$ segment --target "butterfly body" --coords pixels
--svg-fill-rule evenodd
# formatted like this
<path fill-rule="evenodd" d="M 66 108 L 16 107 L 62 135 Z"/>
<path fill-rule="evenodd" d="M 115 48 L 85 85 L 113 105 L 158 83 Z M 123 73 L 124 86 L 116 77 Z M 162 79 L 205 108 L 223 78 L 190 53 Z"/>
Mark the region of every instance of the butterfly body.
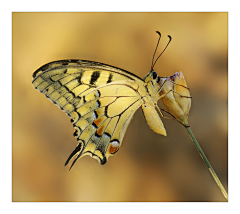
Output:
<path fill-rule="evenodd" d="M 72 166 L 77 159 L 86 155 L 90 155 L 102 164 L 106 163 L 109 157 L 117 152 L 122 143 L 125 132 L 134 114 L 139 107 L 142 107 L 143 112 L 149 126 L 155 133 L 166 135 L 164 127 L 155 108 L 160 97 L 159 92 L 160 88 L 159 79 L 154 71 L 150 71 L 143 80 L 137 76 L 129 72 L 122 69 L 101 63 L 84 60 L 63 60 L 52 62 L 42 66 L 33 73 L 33 86 L 66 113 L 70 118 L 75 130 L 74 135 L 77 139 L 78 145 L 67 160 L 66 164 L 75 156 Z"/>

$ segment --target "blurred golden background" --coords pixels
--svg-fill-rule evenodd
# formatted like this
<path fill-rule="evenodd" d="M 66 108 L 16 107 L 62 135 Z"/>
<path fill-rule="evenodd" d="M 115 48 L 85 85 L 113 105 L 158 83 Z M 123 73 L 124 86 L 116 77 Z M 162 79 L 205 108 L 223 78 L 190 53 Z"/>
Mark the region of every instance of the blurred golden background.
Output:
<path fill-rule="evenodd" d="M 156 134 L 149 128 L 140 108 L 136 113 L 127 131 L 120 150 L 103 166 L 89 156 L 81 158 L 69 172 L 69 166 L 64 167 L 64 163 L 77 144 L 76 140 L 73 136 L 74 129 L 70 122 L 70 118 L 32 87 L 32 74 L 36 69 L 44 64 L 55 60 L 66 59 L 83 59 L 101 62 L 127 70 L 143 78 L 150 69 L 152 57 L 159 36 L 154 31 L 160 31 L 162 36 L 157 55 L 162 51 L 168 41 L 167 34 L 171 35 L 173 39 L 166 51 L 155 65 L 155 69 L 160 76 L 168 76 L 180 70 L 184 73 L 192 97 L 192 105 L 189 117 L 189 123 L 194 134 L 224 186 L 228 192 L 228 30 L 228 13 L 18 13 L 14 12 L 12 16 L 12 58 L 13 104 L 12 181 L 12 201 L 225 201 L 220 191 L 198 153 L 184 128 L 179 123 L 169 120 L 163 119 L 168 136 L 164 137 Z"/>

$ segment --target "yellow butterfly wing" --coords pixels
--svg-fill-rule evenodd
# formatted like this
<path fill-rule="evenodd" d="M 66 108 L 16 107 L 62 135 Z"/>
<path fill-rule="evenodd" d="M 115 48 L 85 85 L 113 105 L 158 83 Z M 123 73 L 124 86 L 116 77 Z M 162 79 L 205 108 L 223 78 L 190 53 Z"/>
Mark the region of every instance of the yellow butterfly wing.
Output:
<path fill-rule="evenodd" d="M 100 63 L 83 60 L 62 60 L 49 63 L 41 67 L 33 73 L 33 86 L 66 113 L 70 118 L 75 130 L 74 135 L 78 141 L 78 145 L 67 160 L 65 166 L 75 155 L 76 157 L 71 166 L 71 168 L 77 159 L 85 155 L 89 155 L 98 160 L 101 164 L 105 164 L 110 156 L 117 152 L 122 142 L 126 130 L 133 115 L 138 108 L 143 104 L 142 95 L 146 92 L 144 88 L 144 81 L 135 75 L 122 69 Z"/>

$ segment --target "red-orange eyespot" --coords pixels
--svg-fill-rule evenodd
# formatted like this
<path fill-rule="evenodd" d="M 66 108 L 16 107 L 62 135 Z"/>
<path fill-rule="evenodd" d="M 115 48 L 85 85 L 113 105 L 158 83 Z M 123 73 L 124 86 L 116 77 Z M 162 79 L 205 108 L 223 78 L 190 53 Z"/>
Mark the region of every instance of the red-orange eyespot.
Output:
<path fill-rule="evenodd" d="M 116 140 L 112 141 L 110 144 L 110 148 L 109 152 L 112 154 L 116 153 L 119 147 L 119 142 Z"/>

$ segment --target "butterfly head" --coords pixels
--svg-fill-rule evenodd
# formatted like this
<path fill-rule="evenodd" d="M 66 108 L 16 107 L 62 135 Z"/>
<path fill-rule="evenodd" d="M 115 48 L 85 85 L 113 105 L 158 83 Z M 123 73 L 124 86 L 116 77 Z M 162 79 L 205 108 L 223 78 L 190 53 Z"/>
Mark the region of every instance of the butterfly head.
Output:
<path fill-rule="evenodd" d="M 161 79 L 154 70 L 152 73 L 153 73 L 153 78 L 156 82 L 157 83 L 159 84 Z"/>
<path fill-rule="evenodd" d="M 153 87 L 156 91 L 160 91 L 159 90 L 161 86 L 161 79 L 158 75 L 156 71 L 153 70 L 149 72 L 144 78 L 145 83 L 148 85 L 148 89 L 149 87 Z"/>
<path fill-rule="evenodd" d="M 160 82 L 160 78 L 157 73 L 157 72 L 153 70 L 149 72 L 143 79 L 145 82 L 146 83 L 150 82 L 151 81 L 159 83 Z"/>

